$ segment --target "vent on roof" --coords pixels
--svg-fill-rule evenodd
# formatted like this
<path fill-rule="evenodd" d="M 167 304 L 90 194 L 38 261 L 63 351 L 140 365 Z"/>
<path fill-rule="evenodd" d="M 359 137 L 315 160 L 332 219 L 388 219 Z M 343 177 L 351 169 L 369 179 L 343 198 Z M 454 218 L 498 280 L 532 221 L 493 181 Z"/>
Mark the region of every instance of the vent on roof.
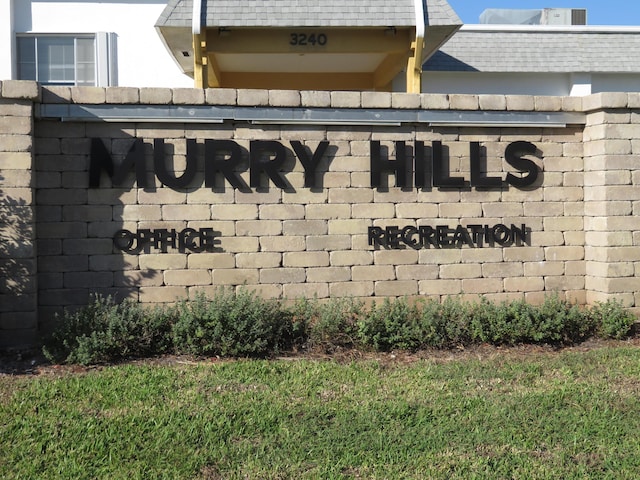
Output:
<path fill-rule="evenodd" d="M 480 24 L 498 24 L 521 25 L 586 25 L 587 15 L 586 9 L 578 9 L 547 8 L 540 10 L 502 9 L 487 9 L 480 15 Z"/>
<path fill-rule="evenodd" d="M 586 9 L 573 9 L 551 8 L 543 9 L 541 25 L 586 25 Z"/>

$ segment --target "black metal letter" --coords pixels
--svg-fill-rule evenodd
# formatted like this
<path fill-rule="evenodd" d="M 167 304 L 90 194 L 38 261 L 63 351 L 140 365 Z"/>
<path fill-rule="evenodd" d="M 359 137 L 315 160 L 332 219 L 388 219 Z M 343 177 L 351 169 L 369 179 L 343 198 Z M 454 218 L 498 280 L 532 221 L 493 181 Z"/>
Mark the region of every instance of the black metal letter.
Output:
<path fill-rule="evenodd" d="M 260 141 L 256 140 L 250 142 L 250 186 L 254 188 L 260 187 L 260 177 L 262 172 L 266 173 L 276 186 L 282 189 L 286 189 L 288 185 L 278 170 L 284 163 L 286 159 L 286 149 L 283 145 L 276 141 Z M 273 158 L 266 156 L 265 153 L 273 154 Z"/>
<path fill-rule="evenodd" d="M 241 190 L 247 189 L 247 185 L 236 173 L 235 168 L 240 164 L 242 155 L 241 147 L 234 141 L 230 140 L 219 140 L 205 139 L 205 187 L 215 187 L 215 177 L 216 173 L 221 172 L 229 183 L 235 188 Z M 228 158 L 224 159 L 217 159 L 218 152 L 228 153 Z"/>
<path fill-rule="evenodd" d="M 517 188 L 524 188 L 533 184 L 537 179 L 539 172 L 538 167 L 534 161 L 521 157 L 525 155 L 535 155 L 537 151 L 537 147 L 532 143 L 524 141 L 517 141 L 508 145 L 505 151 L 505 158 L 508 163 L 523 173 L 529 173 L 521 178 L 508 172 L 506 178 L 506 182 L 511 185 Z"/>
<path fill-rule="evenodd" d="M 187 139 L 186 169 L 180 177 L 176 177 L 168 172 L 165 162 L 164 139 L 154 139 L 154 166 L 156 175 L 162 184 L 175 189 L 187 187 L 192 181 L 197 171 L 196 144 L 195 139 Z"/>
<path fill-rule="evenodd" d="M 318 146 L 315 152 L 310 156 L 307 148 L 302 145 L 302 142 L 294 140 L 290 142 L 291 145 L 302 164 L 304 168 L 304 186 L 309 188 L 316 185 L 316 180 L 315 176 L 317 167 L 329 145 L 329 141 L 321 141 Z"/>
<path fill-rule="evenodd" d="M 502 177 L 490 177 L 486 175 L 486 161 L 482 165 L 480 151 L 480 142 L 470 142 L 470 187 L 500 187 L 502 184 Z"/>
<path fill-rule="evenodd" d="M 146 188 L 147 186 L 144 157 L 144 146 L 141 139 L 135 139 L 121 164 L 115 168 L 113 160 L 109 153 L 105 147 L 103 141 L 97 138 L 93 138 L 91 142 L 89 173 L 89 186 L 97 189 L 100 185 L 100 180 L 102 169 L 112 178 L 112 184 L 116 186 L 120 185 L 124 180 L 131 169 L 135 169 L 136 180 L 138 187 Z"/>
<path fill-rule="evenodd" d="M 438 141 L 434 141 L 432 144 L 432 162 L 433 182 L 433 186 L 440 187 L 456 187 L 461 188 L 465 186 L 465 181 L 463 177 L 451 177 L 446 170 L 443 154 L 442 142 Z"/>
<path fill-rule="evenodd" d="M 395 142 L 396 160 L 382 159 L 380 141 L 370 141 L 371 185 L 372 189 L 381 187 L 381 176 L 383 171 L 390 171 L 395 172 L 397 187 L 411 188 L 408 173 L 411 167 L 406 154 L 405 141 L 399 141 Z"/>

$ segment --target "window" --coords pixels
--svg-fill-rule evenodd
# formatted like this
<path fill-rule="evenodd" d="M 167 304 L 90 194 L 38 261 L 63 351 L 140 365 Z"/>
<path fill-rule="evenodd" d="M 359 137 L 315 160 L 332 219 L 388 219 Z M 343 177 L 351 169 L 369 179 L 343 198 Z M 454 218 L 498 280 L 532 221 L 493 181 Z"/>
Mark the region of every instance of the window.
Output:
<path fill-rule="evenodd" d="M 43 84 L 56 85 L 99 86 L 115 85 L 115 34 L 99 33 L 95 35 L 18 35 L 17 40 L 17 65 L 18 79 L 27 80 L 35 80 Z"/>

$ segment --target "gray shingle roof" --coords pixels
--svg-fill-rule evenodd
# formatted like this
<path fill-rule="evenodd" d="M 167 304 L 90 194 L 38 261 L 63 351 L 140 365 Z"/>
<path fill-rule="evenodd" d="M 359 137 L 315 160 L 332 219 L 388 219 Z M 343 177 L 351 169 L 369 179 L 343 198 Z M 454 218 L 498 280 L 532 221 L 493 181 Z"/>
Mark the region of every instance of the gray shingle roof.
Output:
<path fill-rule="evenodd" d="M 608 31 L 600 29 L 576 29 L 575 31 L 534 29 L 507 31 L 480 29 L 475 30 L 471 27 L 464 27 L 424 64 L 424 69 L 428 71 L 529 72 L 600 72 L 605 73 L 640 72 L 640 31 L 630 32 L 616 32 L 614 28 Z"/>
<path fill-rule="evenodd" d="M 333 27 L 416 26 L 414 0 L 228 0 L 206 0 L 202 14 L 205 26 L 216 27 L 285 27 L 320 26 Z M 165 9 L 156 23 L 157 27 L 190 27 L 193 4 L 193 0 L 169 0 Z M 424 0 L 426 25 L 461 25 L 461 21 L 446 0 Z"/>

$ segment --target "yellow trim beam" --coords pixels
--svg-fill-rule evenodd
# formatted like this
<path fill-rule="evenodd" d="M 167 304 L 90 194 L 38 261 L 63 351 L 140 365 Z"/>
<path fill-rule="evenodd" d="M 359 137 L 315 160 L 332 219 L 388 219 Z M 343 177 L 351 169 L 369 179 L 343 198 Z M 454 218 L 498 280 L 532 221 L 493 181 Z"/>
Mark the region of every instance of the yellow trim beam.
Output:
<path fill-rule="evenodd" d="M 195 34 L 193 38 L 194 68 L 194 88 L 205 88 L 209 86 L 208 77 L 208 59 L 206 51 L 207 47 L 206 42 L 206 36 Z"/>

